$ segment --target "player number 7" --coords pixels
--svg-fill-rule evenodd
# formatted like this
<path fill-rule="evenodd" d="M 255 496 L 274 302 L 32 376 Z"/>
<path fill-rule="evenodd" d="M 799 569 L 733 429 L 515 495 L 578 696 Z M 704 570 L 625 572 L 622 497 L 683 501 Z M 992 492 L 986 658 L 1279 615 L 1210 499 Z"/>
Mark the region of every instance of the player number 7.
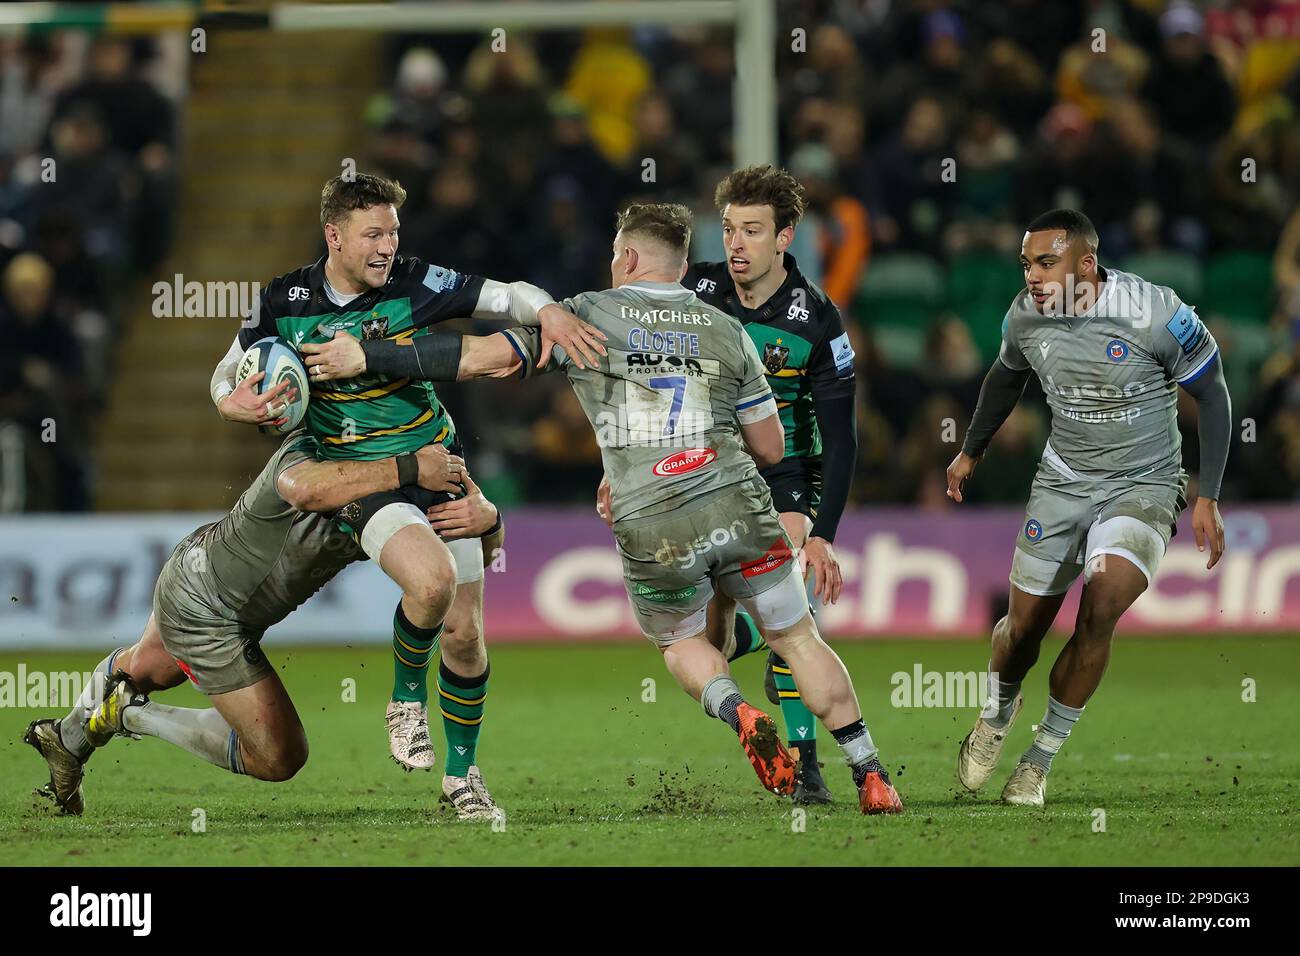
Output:
<path fill-rule="evenodd" d="M 653 389 L 658 390 L 671 389 L 673 393 L 668 417 L 663 432 L 664 436 L 671 436 L 675 431 L 683 404 L 687 381 L 686 376 L 662 376 L 649 379 L 648 385 Z"/>

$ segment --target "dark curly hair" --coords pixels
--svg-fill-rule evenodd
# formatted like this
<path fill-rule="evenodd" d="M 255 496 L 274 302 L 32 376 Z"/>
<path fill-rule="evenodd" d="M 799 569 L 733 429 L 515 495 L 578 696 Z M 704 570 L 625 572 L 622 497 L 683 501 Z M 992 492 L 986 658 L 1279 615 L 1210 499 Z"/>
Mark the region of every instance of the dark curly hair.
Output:
<path fill-rule="evenodd" d="M 729 205 L 750 206 L 768 205 L 773 209 L 776 233 L 799 222 L 808 206 L 803 185 L 786 170 L 769 164 L 741 168 L 729 174 L 719 183 L 715 192 L 715 204 L 720 213 Z"/>

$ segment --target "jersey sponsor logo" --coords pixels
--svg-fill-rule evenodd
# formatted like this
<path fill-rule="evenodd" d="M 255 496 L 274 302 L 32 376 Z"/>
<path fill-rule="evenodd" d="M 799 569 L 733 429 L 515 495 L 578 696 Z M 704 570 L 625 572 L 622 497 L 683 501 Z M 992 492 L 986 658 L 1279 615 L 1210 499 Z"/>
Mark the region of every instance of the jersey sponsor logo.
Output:
<path fill-rule="evenodd" d="M 765 368 L 769 374 L 776 375 L 786 367 L 790 352 L 789 348 L 780 344 L 782 340 L 778 338 L 775 343 L 765 343 L 762 359 Z"/>
<path fill-rule="evenodd" d="M 430 265 L 423 282 L 425 286 L 435 292 L 445 292 L 457 289 L 464 282 L 464 277 L 454 270 L 434 265 Z"/>
<path fill-rule="evenodd" d="M 362 320 L 362 338 L 367 341 L 371 341 L 384 339 L 388 333 L 388 316 L 380 316 L 369 319 Z"/>
<path fill-rule="evenodd" d="M 680 451 L 665 457 L 656 463 L 652 469 L 652 473 L 660 477 L 674 477 L 696 471 L 709 465 L 718 457 L 717 452 L 711 448 L 693 448 Z"/>
<path fill-rule="evenodd" d="M 783 535 L 771 545 L 761 558 L 753 562 L 741 565 L 741 572 L 743 577 L 748 578 L 757 576 L 767 573 L 784 565 L 792 558 L 792 553 Z"/>
<path fill-rule="evenodd" d="M 1117 363 L 1122 362 L 1127 359 L 1130 351 L 1128 344 L 1118 339 L 1112 339 L 1107 344 L 1106 349 L 1107 357 L 1113 362 Z"/>
<path fill-rule="evenodd" d="M 791 295 L 792 303 L 787 312 L 787 319 L 791 321 L 796 321 L 807 323 L 810 317 L 810 313 L 806 306 L 806 293 L 804 289 L 797 288 L 792 291 Z"/>
<path fill-rule="evenodd" d="M 696 594 L 698 588 L 694 585 L 675 589 L 656 589 L 639 582 L 634 585 L 634 591 L 636 595 L 648 601 L 661 604 L 680 603 L 688 600 Z"/>
<path fill-rule="evenodd" d="M 847 372 L 852 370 L 855 358 L 855 354 L 846 332 L 830 341 L 831 352 L 837 371 L 841 373 Z"/>
<path fill-rule="evenodd" d="M 1191 307 L 1184 304 L 1179 307 L 1167 323 L 1166 327 L 1178 342 L 1185 355 L 1192 355 L 1203 343 L 1208 334 L 1204 325 Z"/>
<path fill-rule="evenodd" d="M 744 519 L 737 519 L 728 526 L 711 529 L 708 533 L 686 542 L 671 541 L 667 538 L 661 538 L 661 545 L 654 554 L 655 561 L 666 567 L 676 567 L 681 570 L 690 570 L 697 562 L 700 556 L 716 548 L 720 548 L 739 540 L 741 536 L 749 532 L 749 527 Z M 682 600 L 682 597 L 668 600 Z M 694 587 L 690 593 L 694 593 Z"/>
<path fill-rule="evenodd" d="M 299 286 L 291 286 L 288 292 L 287 297 L 289 301 L 305 301 L 311 298 L 310 288 Z"/>
<path fill-rule="evenodd" d="M 716 291 L 717 286 L 715 281 L 705 278 L 701 278 L 697 283 L 695 290 L 698 293 L 712 293 Z"/>
<path fill-rule="evenodd" d="M 1038 520 L 1032 518 L 1027 521 L 1023 532 L 1028 540 L 1035 541 L 1041 538 L 1043 531 L 1042 526 Z"/>

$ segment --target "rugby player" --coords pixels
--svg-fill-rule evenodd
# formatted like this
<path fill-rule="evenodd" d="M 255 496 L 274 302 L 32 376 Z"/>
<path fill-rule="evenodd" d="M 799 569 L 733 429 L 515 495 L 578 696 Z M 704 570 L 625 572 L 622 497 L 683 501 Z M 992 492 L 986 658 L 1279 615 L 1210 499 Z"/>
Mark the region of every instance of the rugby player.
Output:
<path fill-rule="evenodd" d="M 840 573 L 831 544 L 849 496 L 857 455 L 854 355 L 838 309 L 821 288 L 804 277 L 788 248 L 808 204 L 803 187 L 791 173 L 768 164 L 739 169 L 723 179 L 715 190 L 715 204 L 721 216 L 726 262 L 695 262 L 682 282 L 701 300 L 739 319 L 758 350 L 786 434 L 783 460 L 759 471 L 771 490 L 774 505 L 804 569 L 813 615 Z M 801 755 L 795 803 L 831 803 L 831 794 L 821 775 L 816 751 L 816 721 L 807 709 L 788 665 L 770 650 L 766 667 L 766 687 L 770 701 L 780 705 L 788 741 Z M 762 647 L 761 637 L 742 611 L 736 621 L 738 655 Z M 812 586 L 813 580 L 824 582 L 820 594 Z"/>
<path fill-rule="evenodd" d="M 65 814 L 80 815 L 84 809 L 82 786 L 85 762 L 116 734 L 158 737 L 228 771 L 270 781 L 288 780 L 306 763 L 307 737 L 290 697 L 259 644 L 266 629 L 282 620 L 363 552 L 353 539 L 338 528 L 332 514 L 350 500 L 414 483 L 430 491 L 450 492 L 467 480 L 463 462 L 438 443 L 406 454 L 365 461 L 321 460 L 317 441 L 301 429 L 290 434 L 226 516 L 191 533 L 178 544 L 162 568 L 153 595 L 153 609 L 141 638 L 132 648 L 119 648 L 103 658 L 73 709 L 61 719 L 33 721 L 23 736 L 47 761 L 51 781 L 44 791 Z M 422 561 L 403 580 L 411 615 L 442 616 L 452 602 L 455 571 L 449 549 L 426 527 L 428 541 Z M 174 707 L 151 700 L 148 694 L 182 684 L 187 676 L 212 702 L 205 710 Z"/>
<path fill-rule="evenodd" d="M 633 205 L 619 217 L 609 291 L 583 294 L 565 302 L 610 343 L 595 367 L 579 367 L 562 348 L 549 348 L 532 329 L 517 329 L 486 337 L 434 335 L 406 349 L 383 343 L 336 340 L 319 374 L 327 378 L 364 371 L 446 380 L 563 370 L 596 431 L 612 489 L 613 527 L 624 563 L 627 589 L 642 631 L 660 648 L 669 671 L 706 712 L 732 726 L 764 787 L 790 796 L 797 786 L 797 762 L 782 743 L 773 720 L 746 702 L 729 674 L 726 648 L 734 644 L 734 608 L 740 603 L 804 689 L 809 710 L 825 722 L 846 755 L 864 813 L 897 812 L 902 807 L 864 723 L 847 670 L 818 634 L 787 535 L 754 463 L 769 466 L 781 460 L 786 446 L 781 418 L 752 341 L 735 319 L 703 302 L 682 285 L 691 226 L 689 210 L 673 204 Z M 817 591 L 833 602 L 842 581 L 828 548 L 812 563 Z"/>
<path fill-rule="evenodd" d="M 854 356 L 837 307 L 818 286 L 805 278 L 788 250 L 807 205 L 803 187 L 790 173 L 768 164 L 736 170 L 718 183 L 714 202 L 721 215 L 726 262 L 695 262 L 682 281 L 699 299 L 740 320 L 759 351 L 786 435 L 783 460 L 760 470 L 804 570 L 812 613 L 826 597 L 811 586 L 818 579 L 828 587 L 839 573 L 831 546 L 850 491 L 857 453 Z M 829 804 L 833 798 L 821 774 L 816 749 L 816 721 L 804 704 L 788 665 L 769 650 L 764 683 L 770 702 L 780 705 L 789 743 L 800 753 L 800 777 L 793 800 L 801 804 Z M 763 639 L 743 609 L 735 621 L 736 643 L 732 660 L 764 648 Z M 597 511 L 610 522 L 609 483 L 601 481 Z"/>
<path fill-rule="evenodd" d="M 242 351 L 264 336 L 280 336 L 304 353 L 310 370 L 314 347 L 349 332 L 366 341 L 411 342 L 435 323 L 456 317 L 495 318 L 542 326 L 544 335 L 581 355 L 589 347 L 575 331 L 580 323 L 542 290 L 523 282 L 503 283 L 398 255 L 399 210 L 407 194 L 397 182 L 366 174 L 329 180 L 322 191 L 320 218 L 328 253 L 316 262 L 275 278 L 260 295 L 256 312 L 245 323 L 212 377 L 212 396 L 223 418 L 262 425 L 282 415 L 284 396 L 274 395 L 243 403 L 235 399 L 235 370 Z M 429 739 L 426 676 L 433 653 L 442 645 L 437 684 L 447 750 L 442 789 L 464 819 L 490 819 L 495 813 L 475 761 L 490 673 L 482 626 L 483 550 L 478 540 L 464 537 L 448 540 L 456 569 L 456 595 L 446 618 L 410 615 L 405 597 L 395 612 L 393 625 L 394 685 L 386 716 L 392 757 L 406 769 L 432 769 L 436 758 Z M 313 389 L 305 423 L 327 459 L 370 460 L 413 450 L 433 441 L 461 450 L 454 423 L 429 382 L 370 374 L 327 389 Z M 432 548 L 429 509 L 441 505 L 434 518 L 474 520 L 485 507 L 480 495 L 464 500 L 464 492 L 434 492 L 410 484 L 345 504 L 337 520 L 402 588 L 436 550 Z M 490 555 L 502 528 L 499 514 L 488 531 Z"/>
<path fill-rule="evenodd" d="M 961 503 L 963 482 L 971 475 L 994 434 L 1014 408 L 1031 373 L 1037 375 L 1051 408 L 1051 429 L 1033 485 L 1011 565 L 1009 611 L 993 628 L 988 704 L 959 750 L 958 778 L 967 789 L 978 790 L 995 771 L 1007 737 L 1022 706 L 1021 686 L 1073 580 L 1082 572 L 1085 581 L 1073 633 L 1051 668 L 1047 710 L 1002 792 L 1004 803 L 1042 806 L 1051 765 L 1106 671 L 1116 622 L 1150 584 L 1187 500 L 1188 475 L 1182 468 L 1176 410 L 1179 385 L 1194 397 L 1199 412 L 1200 468 L 1191 524 L 1198 550 L 1209 548 L 1208 569 L 1214 567 L 1224 550 L 1223 526 L 1217 504 L 1231 436 L 1231 406 L 1216 342 L 1193 309 L 1172 290 L 1098 263 L 1098 235 L 1085 214 L 1056 208 L 1028 224 L 1019 258 L 1027 286 L 1005 315 L 1001 349 L 984 382 L 963 447 L 947 469 L 948 496 Z"/>

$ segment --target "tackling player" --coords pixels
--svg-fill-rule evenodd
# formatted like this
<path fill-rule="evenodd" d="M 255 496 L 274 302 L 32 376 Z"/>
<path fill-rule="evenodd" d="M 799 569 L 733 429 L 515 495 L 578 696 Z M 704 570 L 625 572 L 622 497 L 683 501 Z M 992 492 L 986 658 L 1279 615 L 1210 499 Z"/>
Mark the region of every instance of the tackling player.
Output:
<path fill-rule="evenodd" d="M 670 672 L 709 715 L 726 721 L 737 734 L 763 786 L 783 794 L 795 792 L 797 763 L 782 744 L 772 719 L 744 701 L 721 650 L 731 644 L 736 602 L 744 606 L 765 638 L 804 686 L 808 708 L 828 725 L 849 762 L 864 813 L 896 812 L 903 809 L 863 722 L 851 681 L 840 660 L 819 636 L 786 534 L 755 464 L 774 465 L 784 454 L 785 438 L 777 405 L 752 342 L 734 318 L 704 303 L 683 286 L 691 216 L 683 206 L 633 205 L 620 216 L 611 268 L 613 289 L 565 301 L 611 345 L 595 367 L 583 368 L 561 350 L 551 351 L 532 330 L 518 329 L 487 337 L 434 335 L 405 350 L 383 344 L 336 341 L 329 346 L 336 354 L 320 374 L 328 378 L 365 371 L 428 376 L 440 381 L 489 375 L 532 374 L 538 367 L 565 372 L 596 431 L 613 494 L 614 530 L 624 562 L 627 589 L 642 631 L 660 648 Z M 813 564 L 816 588 L 830 600 L 837 598 L 841 581 L 828 547 Z"/>
<path fill-rule="evenodd" d="M 237 395 L 234 370 L 243 351 L 261 337 L 280 336 L 304 353 L 310 370 L 314 348 L 348 332 L 363 340 L 410 343 L 434 323 L 458 317 L 511 319 L 522 324 L 540 324 L 547 336 L 581 352 L 586 343 L 572 334 L 579 323 L 542 290 L 523 282 L 506 284 L 398 255 L 399 209 L 407 194 L 397 182 L 366 174 L 331 179 L 322 190 L 320 218 L 328 253 L 320 260 L 272 280 L 212 377 L 212 398 L 226 419 L 265 425 L 283 412 L 282 396 Z M 490 667 L 482 632 L 483 553 L 479 541 L 469 537 L 448 540 L 456 570 L 456 596 L 446 617 L 412 615 L 406 584 L 431 555 L 430 508 L 436 521 L 451 517 L 473 526 L 488 508 L 480 495 L 436 493 L 411 485 L 348 502 L 338 513 L 339 524 L 405 591 L 393 621 L 394 685 L 386 716 L 393 758 L 406 769 L 431 769 L 436 758 L 429 740 L 426 674 L 433 652 L 441 646 L 438 694 L 448 748 L 442 788 L 464 819 L 491 819 L 495 806 L 482 800 L 487 792 L 476 765 L 476 749 L 483 716 Z M 460 451 L 455 425 L 429 382 L 370 374 L 329 388 L 313 388 L 305 423 L 327 459 L 373 460 L 438 442 Z M 499 515 L 489 512 L 488 555 L 502 529 Z"/>
<path fill-rule="evenodd" d="M 992 437 L 1014 408 L 1031 373 L 1040 380 L 1052 412 L 1051 430 L 1033 486 L 1012 563 L 1009 612 L 993 629 L 988 705 L 959 749 L 958 776 L 964 787 L 977 791 L 995 771 L 1006 739 L 1022 705 L 1021 686 L 1073 580 L 1082 572 L 1085 581 L 1073 633 L 1051 668 L 1047 711 L 1001 794 L 1004 803 L 1043 805 L 1050 766 L 1104 675 L 1117 620 L 1149 586 L 1186 502 L 1187 474 L 1181 467 L 1181 441 L 1176 414 L 1179 385 L 1195 398 L 1199 411 L 1200 473 L 1192 524 L 1198 550 L 1211 549 L 1206 569 L 1215 567 L 1224 549 L 1223 527 L 1217 504 L 1231 436 L 1231 407 L 1216 342 L 1195 312 L 1170 289 L 1098 264 L 1098 235 L 1086 215 L 1057 208 L 1031 221 L 1023 238 L 1021 260 L 1027 288 L 1006 313 L 1001 350 L 985 380 L 962 449 L 947 469 L 948 494 L 956 501 Z"/>
<path fill-rule="evenodd" d="M 65 718 L 33 721 L 23 738 L 45 758 L 51 775 L 47 791 L 64 814 L 80 815 L 85 808 L 81 787 L 86 761 L 116 734 L 156 736 L 230 772 L 272 781 L 288 780 L 307 760 L 307 737 L 288 693 L 260 646 L 263 635 L 363 553 L 350 536 L 339 530 L 331 514 L 348 501 L 413 482 L 431 491 L 451 491 L 465 481 L 464 463 L 438 444 L 408 454 L 369 461 L 320 461 L 317 442 L 303 430 L 290 434 L 226 516 L 191 533 L 178 544 L 162 568 L 153 595 L 153 609 L 139 643 L 110 653 L 94 669 L 95 676 Z M 455 571 L 448 548 L 426 527 L 429 543 L 418 576 L 405 579 L 408 594 L 421 596 L 411 614 L 444 615 L 453 597 Z M 151 701 L 148 694 L 182 684 L 187 676 L 213 703 L 206 709 L 179 708 Z"/>

